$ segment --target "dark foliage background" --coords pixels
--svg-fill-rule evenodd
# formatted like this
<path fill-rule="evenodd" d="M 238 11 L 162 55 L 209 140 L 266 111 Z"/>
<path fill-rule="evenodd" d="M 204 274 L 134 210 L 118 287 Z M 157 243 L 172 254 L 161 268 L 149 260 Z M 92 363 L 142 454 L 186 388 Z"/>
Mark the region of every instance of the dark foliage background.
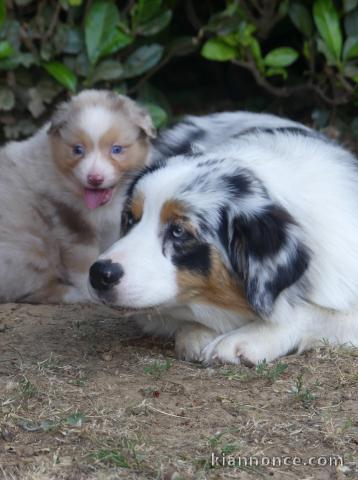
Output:
<path fill-rule="evenodd" d="M 358 0 L 282 0 L 207 0 L 132 0 L 122 1 L 100 0 L 0 0 L 0 117 L 3 139 L 20 138 L 30 134 L 45 120 L 55 103 L 70 94 L 89 87 L 103 87 L 130 94 L 148 107 L 157 125 L 161 126 L 183 113 L 204 113 L 217 110 L 242 108 L 260 111 L 272 111 L 311 122 L 320 129 L 333 122 L 341 133 L 358 131 L 358 120 L 353 116 L 358 104 Z"/>

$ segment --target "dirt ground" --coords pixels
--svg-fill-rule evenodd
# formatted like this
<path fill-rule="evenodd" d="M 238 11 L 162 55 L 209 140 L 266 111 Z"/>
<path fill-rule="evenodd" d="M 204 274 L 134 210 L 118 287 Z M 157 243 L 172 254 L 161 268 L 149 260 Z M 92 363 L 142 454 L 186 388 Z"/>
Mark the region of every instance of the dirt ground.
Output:
<path fill-rule="evenodd" d="M 271 365 L 262 364 L 257 368 L 220 366 L 211 369 L 174 359 L 173 345 L 157 339 L 143 338 L 130 319 L 121 317 L 119 312 L 102 307 L 86 306 L 34 306 L 9 304 L 0 306 L 0 478 L 28 480 L 61 479 L 71 480 L 148 479 L 176 480 L 183 479 L 316 479 L 321 480 L 358 478 L 358 349 L 323 347 L 299 357 L 288 357 Z"/>

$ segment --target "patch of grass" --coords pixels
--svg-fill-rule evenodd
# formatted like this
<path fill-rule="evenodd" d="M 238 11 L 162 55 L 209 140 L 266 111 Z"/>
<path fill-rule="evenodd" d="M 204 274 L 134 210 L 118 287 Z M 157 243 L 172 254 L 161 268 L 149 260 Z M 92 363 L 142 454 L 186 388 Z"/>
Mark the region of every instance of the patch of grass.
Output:
<path fill-rule="evenodd" d="M 296 399 L 306 404 L 312 401 L 316 398 L 312 391 L 307 387 L 304 386 L 304 382 L 303 375 L 301 372 L 296 378 L 293 386 L 291 390 L 291 392 L 295 398 Z"/>
<path fill-rule="evenodd" d="M 287 371 L 288 365 L 282 362 L 278 362 L 271 366 L 264 360 L 257 365 L 255 370 L 251 369 L 247 370 L 242 369 L 242 367 L 230 366 L 222 368 L 220 371 L 223 376 L 229 380 L 243 381 L 248 381 L 258 377 L 261 377 L 267 380 L 271 383 L 273 383 L 281 376 Z"/>
<path fill-rule="evenodd" d="M 288 367 L 288 365 L 280 361 L 271 366 L 270 367 L 267 363 L 265 359 L 264 361 L 260 362 L 256 367 L 256 374 L 267 379 L 270 383 L 274 383 L 278 378 L 284 374 Z"/>
<path fill-rule="evenodd" d="M 118 467 L 125 468 L 129 468 L 129 466 L 125 457 L 122 453 L 114 450 L 102 449 L 92 455 L 93 459 L 98 463 L 103 463 L 112 465 Z"/>
<path fill-rule="evenodd" d="M 171 368 L 173 364 L 172 360 L 167 359 L 165 362 L 154 361 L 154 362 L 144 368 L 143 370 L 146 375 L 149 375 L 156 379 L 158 379 L 167 371 Z"/>
<path fill-rule="evenodd" d="M 38 393 L 38 390 L 36 386 L 25 376 L 23 376 L 19 383 L 20 385 L 20 390 L 22 397 L 27 399 L 35 397 Z"/>
<path fill-rule="evenodd" d="M 75 412 L 67 417 L 66 422 L 67 425 L 74 426 L 82 426 L 86 419 L 86 417 L 80 412 Z"/>
<path fill-rule="evenodd" d="M 232 366 L 228 366 L 221 369 L 221 374 L 226 378 L 229 380 L 240 381 L 244 382 L 249 380 L 253 377 L 252 376 L 249 372 L 241 369 L 241 367 Z"/>

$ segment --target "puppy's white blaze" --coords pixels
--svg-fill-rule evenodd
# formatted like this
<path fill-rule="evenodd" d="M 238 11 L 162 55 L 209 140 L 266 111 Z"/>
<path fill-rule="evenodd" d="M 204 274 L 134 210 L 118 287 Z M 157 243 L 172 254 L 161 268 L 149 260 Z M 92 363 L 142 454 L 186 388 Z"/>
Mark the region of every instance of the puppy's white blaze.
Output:
<path fill-rule="evenodd" d="M 93 175 L 94 173 L 102 175 L 104 178 L 104 183 L 100 185 L 100 188 L 108 188 L 113 186 L 118 180 L 118 176 L 112 164 L 101 153 L 96 146 L 94 151 L 88 155 L 82 160 L 78 164 L 75 168 L 74 171 L 76 177 L 83 185 L 87 185 L 87 179 L 88 175 Z"/>
<path fill-rule="evenodd" d="M 159 234 L 159 211 L 158 207 L 150 214 L 144 215 L 142 221 L 129 232 L 127 236 L 122 239 L 101 255 L 100 259 L 111 259 L 113 263 L 119 263 L 124 270 L 124 274 L 115 290 L 118 304 L 124 307 L 143 308 L 173 303 L 178 292 L 178 288 L 176 280 L 176 269 L 171 260 L 163 255 Z"/>
<path fill-rule="evenodd" d="M 95 142 L 98 142 L 101 137 L 110 129 L 115 125 L 116 118 L 115 114 L 107 109 L 98 105 L 96 106 L 87 106 L 81 113 L 79 117 L 79 128 L 86 132 L 89 137 Z"/>

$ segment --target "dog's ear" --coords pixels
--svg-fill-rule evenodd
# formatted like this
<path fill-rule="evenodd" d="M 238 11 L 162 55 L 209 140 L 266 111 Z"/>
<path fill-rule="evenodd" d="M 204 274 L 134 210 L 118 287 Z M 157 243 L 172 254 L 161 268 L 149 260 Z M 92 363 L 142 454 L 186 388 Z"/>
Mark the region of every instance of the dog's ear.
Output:
<path fill-rule="evenodd" d="M 282 291 L 299 280 L 306 270 L 309 263 L 309 253 L 301 238 L 302 234 L 299 227 L 287 211 L 279 206 L 270 205 L 261 211 L 248 217 L 243 215 L 236 216 L 233 220 L 229 249 L 230 259 L 234 270 L 239 276 L 243 283 L 246 296 L 250 305 L 255 312 L 263 316 L 269 316 L 272 312 L 275 301 Z"/>
<path fill-rule="evenodd" d="M 137 125 L 146 136 L 153 139 L 156 137 L 156 128 L 155 128 L 150 115 L 146 109 L 138 104 L 127 96 L 119 95 L 114 93 L 110 93 L 116 97 L 116 101 L 119 108 L 124 110 L 124 112 L 132 121 L 136 125 Z"/>
<path fill-rule="evenodd" d="M 71 113 L 71 106 L 70 101 L 66 101 L 68 102 L 63 102 L 58 105 L 55 110 L 50 120 L 50 124 L 49 128 L 47 132 L 48 134 L 53 135 L 59 134 L 60 130 L 65 126 L 70 119 Z"/>

